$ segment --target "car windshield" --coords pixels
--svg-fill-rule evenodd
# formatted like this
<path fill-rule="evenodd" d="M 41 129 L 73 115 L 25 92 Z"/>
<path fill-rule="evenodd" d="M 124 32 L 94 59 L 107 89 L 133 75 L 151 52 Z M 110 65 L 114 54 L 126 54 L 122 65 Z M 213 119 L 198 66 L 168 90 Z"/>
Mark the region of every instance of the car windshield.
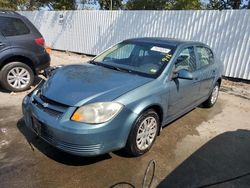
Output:
<path fill-rule="evenodd" d="M 175 46 L 151 43 L 139 42 L 131 42 L 125 41 L 114 46 L 95 58 L 92 62 L 93 63 L 121 71 L 127 71 L 127 72 L 139 74 L 145 76 L 154 77 L 158 76 L 162 72 L 166 65 L 171 59 L 175 50 Z"/>

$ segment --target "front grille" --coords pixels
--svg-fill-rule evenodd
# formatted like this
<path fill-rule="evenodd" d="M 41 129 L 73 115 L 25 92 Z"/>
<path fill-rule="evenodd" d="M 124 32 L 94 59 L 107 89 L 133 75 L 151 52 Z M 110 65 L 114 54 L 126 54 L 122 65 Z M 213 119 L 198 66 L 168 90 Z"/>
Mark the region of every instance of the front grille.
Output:
<path fill-rule="evenodd" d="M 62 115 L 64 113 L 48 108 L 49 107 L 45 107 L 35 99 L 34 98 L 33 104 L 41 110 L 53 116 L 54 116 L 58 117 Z"/>
<path fill-rule="evenodd" d="M 35 96 L 34 97 L 32 103 L 41 110 L 53 116 L 59 117 L 70 107 L 64 104 L 59 103 L 55 101 L 51 100 L 44 96 L 39 93 Z"/>
<path fill-rule="evenodd" d="M 42 101 L 49 104 L 57 106 L 61 108 L 68 108 L 69 106 L 58 102 L 54 101 L 50 99 L 49 99 L 43 95 L 40 94 L 39 96 Z"/>

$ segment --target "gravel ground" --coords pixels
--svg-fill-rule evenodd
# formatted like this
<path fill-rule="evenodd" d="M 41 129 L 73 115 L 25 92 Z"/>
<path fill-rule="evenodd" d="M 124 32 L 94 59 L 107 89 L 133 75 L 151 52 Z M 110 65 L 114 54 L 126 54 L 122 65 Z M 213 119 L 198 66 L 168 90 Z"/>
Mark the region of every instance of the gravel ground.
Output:
<path fill-rule="evenodd" d="M 220 184 L 220 187 L 250 187 L 249 181 L 250 163 L 249 157 L 250 153 L 249 149 L 250 147 L 250 119 L 249 115 L 250 109 L 250 89 L 249 84 L 239 82 L 223 81 L 222 87 L 218 101 L 212 109 L 197 108 L 165 127 L 152 148 L 148 153 L 143 156 L 135 158 L 131 158 L 127 156 L 122 152 L 115 152 L 102 156 L 90 158 L 77 157 L 61 152 L 38 139 L 26 128 L 22 119 L 21 104 L 22 98 L 30 91 L 19 93 L 7 93 L 3 91 L 0 92 L 0 187 L 100 187 L 109 187 L 118 182 L 124 181 L 129 182 L 137 187 L 141 187 L 142 178 L 148 163 L 152 159 L 156 161 L 156 169 L 153 184 L 155 188 L 166 176 L 165 187 L 197 187 L 217 182 L 225 182 Z M 53 51 L 51 55 L 52 57 L 52 65 L 67 64 L 85 62 L 91 58 L 76 54 Z M 237 179 L 238 175 L 242 177 Z M 231 181 L 224 181 L 232 179 Z"/>

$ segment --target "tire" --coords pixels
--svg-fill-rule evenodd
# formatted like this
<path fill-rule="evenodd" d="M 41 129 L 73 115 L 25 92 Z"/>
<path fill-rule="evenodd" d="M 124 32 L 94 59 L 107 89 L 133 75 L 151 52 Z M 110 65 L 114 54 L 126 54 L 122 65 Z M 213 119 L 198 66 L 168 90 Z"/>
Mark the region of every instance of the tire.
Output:
<path fill-rule="evenodd" d="M 125 149 L 127 153 L 133 156 L 138 156 L 142 155 L 148 151 L 149 151 L 153 144 L 154 143 L 159 131 L 160 123 L 158 114 L 153 110 L 148 110 L 141 114 L 132 128 L 132 129 L 129 135 Z M 148 129 L 146 129 L 145 125 L 149 125 L 151 121 L 152 123 Z M 151 132 L 148 131 L 152 130 L 151 131 Z M 144 143 L 145 140 L 145 145 Z"/>
<path fill-rule="evenodd" d="M 24 91 L 30 88 L 34 81 L 34 74 L 31 68 L 25 64 L 20 62 L 12 62 L 10 63 L 9 63 L 2 68 L 0 76 L 0 81 L 3 88 L 9 91 L 18 92 Z"/>
<path fill-rule="evenodd" d="M 204 107 L 209 108 L 213 106 L 214 106 L 214 105 L 216 102 L 218 98 L 220 85 L 219 84 L 217 81 L 213 88 L 212 92 L 208 99 L 202 104 Z"/>

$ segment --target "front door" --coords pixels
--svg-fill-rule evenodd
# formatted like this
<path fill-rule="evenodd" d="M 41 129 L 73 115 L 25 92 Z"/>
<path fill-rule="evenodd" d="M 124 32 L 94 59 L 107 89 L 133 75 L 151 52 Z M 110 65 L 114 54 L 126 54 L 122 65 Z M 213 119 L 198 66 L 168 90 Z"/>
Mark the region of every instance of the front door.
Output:
<path fill-rule="evenodd" d="M 199 84 L 197 68 L 197 63 L 193 45 L 182 49 L 177 58 L 174 65 L 174 72 L 177 72 L 178 70 L 185 69 L 191 72 L 193 76 L 193 80 L 188 80 L 177 78 L 178 79 L 173 79 L 168 83 L 169 85 L 169 97 L 168 104 L 167 119 L 171 119 L 173 117 L 177 116 L 194 104 L 197 99 L 197 96 L 199 92 Z"/>

